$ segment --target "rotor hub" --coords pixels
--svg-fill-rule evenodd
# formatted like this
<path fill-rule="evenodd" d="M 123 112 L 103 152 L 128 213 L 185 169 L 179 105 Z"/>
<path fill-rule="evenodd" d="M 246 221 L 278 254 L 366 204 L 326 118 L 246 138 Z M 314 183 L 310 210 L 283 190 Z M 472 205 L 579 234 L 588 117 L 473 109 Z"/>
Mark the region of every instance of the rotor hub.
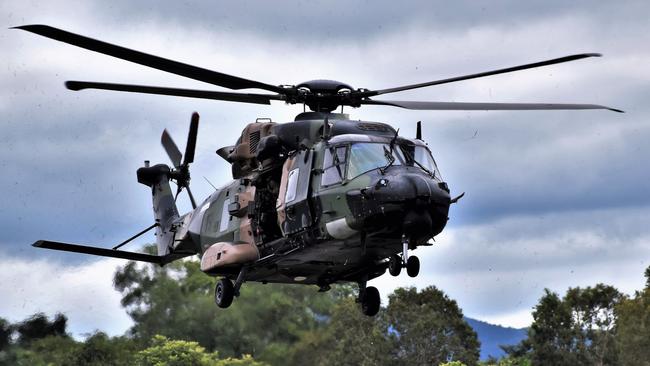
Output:
<path fill-rule="evenodd" d="M 297 101 L 305 104 L 314 112 L 330 112 L 342 105 L 347 105 L 346 101 L 351 98 L 349 97 L 353 90 L 351 86 L 345 83 L 339 81 L 319 79 L 303 82 L 296 86 L 299 98 Z"/>

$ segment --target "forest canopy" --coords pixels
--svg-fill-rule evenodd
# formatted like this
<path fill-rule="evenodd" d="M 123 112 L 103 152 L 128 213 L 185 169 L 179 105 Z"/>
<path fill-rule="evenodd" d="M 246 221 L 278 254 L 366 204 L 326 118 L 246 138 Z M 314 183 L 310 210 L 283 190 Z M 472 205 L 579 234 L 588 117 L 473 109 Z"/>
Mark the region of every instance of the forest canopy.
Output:
<path fill-rule="evenodd" d="M 164 267 L 129 262 L 117 270 L 114 276 L 114 288 L 122 294 L 122 304 L 135 323 L 124 336 L 110 337 L 98 330 L 82 341 L 73 339 L 67 331 L 67 316 L 58 313 L 51 317 L 40 313 L 15 324 L 0 318 L 0 365 L 220 365 L 397 365 L 402 364 L 425 365 L 619 365 L 642 364 L 650 358 L 650 267 L 646 272 L 647 287 L 629 297 L 613 287 L 602 284 L 584 288 L 570 288 L 563 297 L 546 289 L 533 311 L 534 321 L 525 340 L 515 345 L 503 345 L 507 355 L 499 360 L 479 361 L 480 344 L 477 335 L 465 320 L 459 305 L 440 290 L 432 286 L 419 290 L 412 288 L 395 289 L 376 317 L 366 317 L 358 310 L 356 285 L 337 285 L 325 293 L 318 293 L 311 286 L 246 284 L 236 305 L 226 310 L 217 308 L 213 301 L 214 279 L 202 273 L 197 261 L 178 261 Z"/>

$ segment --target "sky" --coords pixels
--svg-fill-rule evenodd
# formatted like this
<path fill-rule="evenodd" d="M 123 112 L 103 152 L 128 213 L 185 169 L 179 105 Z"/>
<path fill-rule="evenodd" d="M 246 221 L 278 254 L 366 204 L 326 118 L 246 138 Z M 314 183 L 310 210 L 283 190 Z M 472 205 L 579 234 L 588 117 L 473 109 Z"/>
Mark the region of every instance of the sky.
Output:
<path fill-rule="evenodd" d="M 0 116 L 0 191 L 0 316 L 16 322 L 38 311 L 65 313 L 76 337 L 99 329 L 113 335 L 123 334 L 132 322 L 119 304 L 120 296 L 112 287 L 113 273 L 124 261 L 35 249 L 30 246 L 38 238 L 111 247 L 153 223 L 149 189 L 136 181 L 135 171 L 144 161 L 169 162 L 158 141 L 165 127 L 183 149 L 191 112 L 202 114 L 191 188 L 196 197 L 205 197 L 213 190 L 206 179 L 219 186 L 230 180 L 230 168 L 214 151 L 235 142 L 243 126 L 261 116 L 286 123 L 303 109 L 278 102 L 268 106 L 102 91 L 71 92 L 62 87 L 65 80 L 87 80 L 215 90 L 223 89 L 67 45 L 9 27 L 28 24 L 46 24 L 145 52 L 274 85 L 324 78 L 343 81 L 357 88 L 381 89 L 517 65 L 585 52 L 600 52 L 602 57 L 394 94 L 388 100 L 593 103 L 626 110 L 625 114 L 603 111 L 493 111 L 457 112 L 415 111 L 376 106 L 345 110 L 354 119 L 388 122 L 407 136 L 415 136 L 415 122 L 422 120 L 424 135 L 453 194 L 467 193 L 451 210 L 449 224 L 433 246 L 415 250 L 423 265 L 418 278 L 384 276 L 370 282 L 379 288 L 384 298 L 397 286 L 438 286 L 457 302 L 467 316 L 502 325 L 524 328 L 532 321 L 531 311 L 546 287 L 561 294 L 571 287 L 608 283 L 629 294 L 644 286 L 643 270 L 650 265 L 650 173 L 648 167 L 650 127 L 650 47 L 650 5 L 645 1 L 599 2 L 576 1 L 410 2 L 379 1 L 195 2 L 7 1 L 0 3 Z M 134 250 L 154 237 L 144 237 L 126 248 Z M 182 212 L 191 206 L 184 196 L 178 202 Z"/>

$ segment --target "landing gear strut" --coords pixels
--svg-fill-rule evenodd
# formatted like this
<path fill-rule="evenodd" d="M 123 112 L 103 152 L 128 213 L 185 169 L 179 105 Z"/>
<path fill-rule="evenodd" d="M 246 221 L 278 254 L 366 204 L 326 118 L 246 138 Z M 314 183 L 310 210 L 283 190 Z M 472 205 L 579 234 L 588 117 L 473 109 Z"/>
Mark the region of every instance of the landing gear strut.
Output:
<path fill-rule="evenodd" d="M 231 280 L 225 277 L 220 279 L 216 284 L 215 293 L 215 303 L 221 308 L 227 308 L 231 305 L 234 298 L 240 296 L 240 289 L 245 280 L 246 275 L 248 271 L 248 267 L 243 266 L 240 271 L 234 284 Z"/>
<path fill-rule="evenodd" d="M 389 260 L 388 267 L 389 273 L 393 276 L 398 276 L 401 272 L 401 268 L 406 267 L 407 273 L 410 277 L 416 277 L 419 273 L 420 268 L 420 264 L 419 259 L 415 256 L 408 256 L 409 242 L 405 235 L 402 238 L 403 249 L 401 258 L 398 254 L 392 255 Z"/>
<path fill-rule="evenodd" d="M 364 280 L 359 283 L 359 297 L 357 300 L 361 305 L 361 310 L 364 315 L 369 316 L 373 316 L 377 314 L 379 310 L 380 306 L 380 298 L 379 291 L 374 286 L 366 287 L 366 281 Z"/>
<path fill-rule="evenodd" d="M 390 274 L 393 276 L 399 276 L 400 273 L 403 265 L 402 260 L 398 255 L 395 254 L 390 257 L 388 269 Z"/>

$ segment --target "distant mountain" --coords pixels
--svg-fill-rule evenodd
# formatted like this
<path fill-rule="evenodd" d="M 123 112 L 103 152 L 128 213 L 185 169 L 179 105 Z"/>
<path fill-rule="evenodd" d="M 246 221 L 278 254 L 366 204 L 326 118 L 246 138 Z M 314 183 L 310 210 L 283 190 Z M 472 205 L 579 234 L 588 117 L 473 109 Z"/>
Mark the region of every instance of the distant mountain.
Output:
<path fill-rule="evenodd" d="M 466 317 L 464 318 L 467 322 L 476 332 L 481 343 L 480 359 L 484 360 L 491 356 L 499 358 L 505 354 L 499 346 L 502 345 L 513 345 L 518 343 L 527 337 L 527 332 L 526 328 L 520 329 L 505 327 Z"/>

